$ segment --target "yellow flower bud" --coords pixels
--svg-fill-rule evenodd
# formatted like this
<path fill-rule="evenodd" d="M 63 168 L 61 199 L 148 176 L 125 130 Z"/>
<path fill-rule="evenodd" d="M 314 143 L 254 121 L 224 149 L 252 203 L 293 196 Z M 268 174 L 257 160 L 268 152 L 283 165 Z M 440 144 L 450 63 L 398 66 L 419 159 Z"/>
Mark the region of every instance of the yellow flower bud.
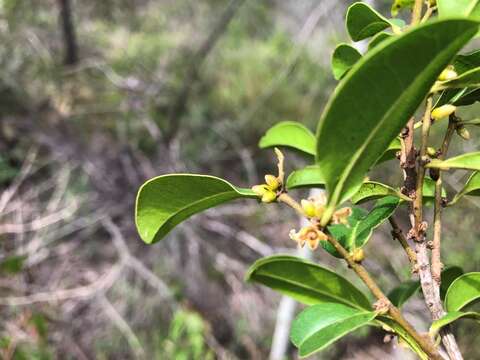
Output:
<path fill-rule="evenodd" d="M 448 104 L 446 104 L 434 109 L 431 113 L 431 117 L 435 120 L 439 120 L 450 115 L 456 111 L 456 106 Z"/>
<path fill-rule="evenodd" d="M 427 147 L 427 154 L 431 157 L 435 157 L 437 153 L 435 149 L 436 148 L 431 147 Z"/>
<path fill-rule="evenodd" d="M 307 217 L 311 218 L 316 216 L 316 211 L 315 206 L 313 202 L 308 200 L 302 199 L 301 201 L 301 205 L 304 212 Z"/>
<path fill-rule="evenodd" d="M 440 81 L 445 81 L 450 80 L 454 78 L 458 77 L 458 75 L 455 71 L 452 66 L 450 66 L 445 69 L 442 72 L 439 76 L 438 79 Z"/>
<path fill-rule="evenodd" d="M 281 183 L 277 180 L 279 179 L 273 175 L 265 175 L 265 181 L 269 188 L 273 191 L 277 190 L 279 188 L 280 184 Z"/>
<path fill-rule="evenodd" d="M 352 213 L 352 209 L 348 207 L 345 207 L 335 211 L 332 217 L 332 223 L 335 224 L 341 224 L 348 225 L 348 218 Z"/>
<path fill-rule="evenodd" d="M 456 129 L 457 134 L 465 140 L 469 140 L 470 138 L 470 134 L 468 130 L 462 125 L 460 127 L 459 125 Z"/>
<path fill-rule="evenodd" d="M 251 188 L 253 192 L 259 196 L 263 196 L 269 189 L 265 186 L 267 185 L 256 185 Z"/>
<path fill-rule="evenodd" d="M 355 249 L 351 255 L 352 255 L 352 260 L 358 263 L 362 262 L 364 260 L 365 256 L 363 249 L 359 248 L 360 249 Z"/>
<path fill-rule="evenodd" d="M 263 195 L 261 201 L 265 203 L 270 203 L 275 201 L 276 200 L 276 196 L 275 192 L 268 190 Z"/>
<path fill-rule="evenodd" d="M 289 234 L 290 238 L 298 243 L 299 246 L 302 247 L 307 243 L 311 250 L 315 250 L 318 246 L 321 241 L 326 241 L 328 238 L 328 236 L 317 228 L 314 226 L 310 225 L 303 228 L 298 232 L 295 232 L 295 230 L 291 230 Z"/>

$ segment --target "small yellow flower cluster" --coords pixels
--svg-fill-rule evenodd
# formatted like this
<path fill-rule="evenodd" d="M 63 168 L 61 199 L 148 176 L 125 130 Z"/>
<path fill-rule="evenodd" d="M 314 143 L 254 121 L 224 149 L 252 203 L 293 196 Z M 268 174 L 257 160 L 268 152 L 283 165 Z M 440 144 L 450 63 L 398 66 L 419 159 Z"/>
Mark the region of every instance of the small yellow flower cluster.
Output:
<path fill-rule="evenodd" d="M 431 112 L 431 116 L 433 120 L 437 121 L 443 118 L 447 117 L 452 114 L 456 111 L 456 106 L 450 104 L 446 104 L 436 108 Z"/>
<path fill-rule="evenodd" d="M 297 242 L 300 247 L 303 247 L 306 243 L 313 251 L 317 248 L 320 242 L 328 240 L 328 235 L 319 229 L 317 223 L 322 217 L 326 207 L 326 199 L 323 193 L 321 195 L 307 199 L 301 200 L 301 205 L 305 215 L 312 220 L 312 224 L 304 227 L 297 232 L 292 229 L 289 234 L 291 239 Z M 332 217 L 331 224 L 348 224 L 348 218 L 351 214 L 351 208 L 346 207 L 336 211 Z"/>
<path fill-rule="evenodd" d="M 267 174 L 269 175 L 265 175 L 265 184 L 257 185 L 253 186 L 252 191 L 259 196 L 264 203 L 269 203 L 275 201 L 277 197 L 277 190 L 281 187 L 281 183 L 279 179 L 273 175 Z"/>

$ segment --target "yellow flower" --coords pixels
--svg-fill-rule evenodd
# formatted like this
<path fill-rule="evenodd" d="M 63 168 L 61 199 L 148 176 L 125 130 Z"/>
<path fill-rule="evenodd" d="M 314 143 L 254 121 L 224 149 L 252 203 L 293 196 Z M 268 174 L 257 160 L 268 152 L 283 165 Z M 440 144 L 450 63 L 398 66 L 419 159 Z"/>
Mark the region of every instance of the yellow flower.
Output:
<path fill-rule="evenodd" d="M 299 246 L 302 247 L 307 243 L 311 250 L 315 250 L 318 246 L 321 241 L 326 241 L 328 238 L 328 236 L 313 225 L 310 225 L 303 228 L 298 232 L 292 229 L 289 234 L 290 238 L 298 243 Z"/>
<path fill-rule="evenodd" d="M 438 79 L 440 81 L 445 81 L 450 80 L 457 77 L 458 75 L 455 71 L 453 67 L 454 66 L 447 66 L 449 67 L 445 68 L 439 76 Z"/>
<path fill-rule="evenodd" d="M 275 192 L 268 190 L 270 191 L 265 192 L 260 200 L 265 203 L 270 203 L 275 201 L 277 196 Z"/>
<path fill-rule="evenodd" d="M 278 179 L 278 178 L 273 175 L 268 175 L 270 174 L 266 175 L 265 176 L 265 181 L 268 186 L 272 191 L 276 191 L 280 186 L 281 185 L 279 180 Z"/>
<path fill-rule="evenodd" d="M 348 225 L 348 217 L 352 214 L 352 210 L 350 207 L 346 207 L 338 210 L 334 212 L 331 223 L 334 224 L 341 224 Z"/>
<path fill-rule="evenodd" d="M 309 200 L 302 199 L 301 201 L 301 205 L 304 212 L 307 217 L 311 218 L 316 216 L 316 210 L 315 206 L 313 202 Z"/>
<path fill-rule="evenodd" d="M 352 258 L 352 260 L 358 263 L 361 263 L 364 259 L 365 257 L 364 250 L 360 248 L 359 249 L 355 249 L 351 254 Z"/>
<path fill-rule="evenodd" d="M 450 104 L 446 104 L 434 109 L 431 113 L 431 117 L 435 120 L 439 120 L 450 115 L 456 111 L 456 106 Z"/>
<path fill-rule="evenodd" d="M 256 194 L 261 197 L 262 196 L 268 191 L 269 191 L 269 188 L 264 184 L 262 185 L 256 185 L 252 187 L 252 191 Z"/>

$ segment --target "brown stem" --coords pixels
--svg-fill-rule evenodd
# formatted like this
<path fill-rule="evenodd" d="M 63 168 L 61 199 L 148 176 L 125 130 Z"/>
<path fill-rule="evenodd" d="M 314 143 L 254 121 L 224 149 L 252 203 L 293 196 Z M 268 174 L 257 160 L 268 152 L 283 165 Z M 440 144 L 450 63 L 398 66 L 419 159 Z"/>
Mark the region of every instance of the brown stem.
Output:
<path fill-rule="evenodd" d="M 437 285 L 440 286 L 441 280 L 441 271 L 442 267 L 441 260 L 441 235 L 442 225 L 441 221 L 442 201 L 442 180 L 440 176 L 435 183 L 435 191 L 434 214 L 434 227 L 432 247 L 432 276 Z"/>
<path fill-rule="evenodd" d="M 401 245 L 405 251 L 410 263 L 412 268 L 412 272 L 416 272 L 419 271 L 415 268 L 417 267 L 416 262 L 417 264 L 416 254 L 412 247 L 408 244 L 408 242 L 396 220 L 395 220 L 392 215 L 389 219 L 392 229 L 392 236 L 399 241 Z"/>
<path fill-rule="evenodd" d="M 414 6 L 413 7 L 412 14 L 411 25 L 415 25 L 419 23 L 421 19 L 422 13 L 423 0 L 415 0 Z"/>
<path fill-rule="evenodd" d="M 381 304 L 388 306 L 388 314 L 412 336 L 426 353 L 428 354 L 431 359 L 441 359 L 441 357 L 430 339 L 419 334 L 412 326 L 402 315 L 399 309 L 394 306 L 371 277 L 366 269 L 361 264 L 354 261 L 348 252 L 336 239 L 329 235 L 328 241 L 346 261 L 350 268 L 355 272 Z"/>

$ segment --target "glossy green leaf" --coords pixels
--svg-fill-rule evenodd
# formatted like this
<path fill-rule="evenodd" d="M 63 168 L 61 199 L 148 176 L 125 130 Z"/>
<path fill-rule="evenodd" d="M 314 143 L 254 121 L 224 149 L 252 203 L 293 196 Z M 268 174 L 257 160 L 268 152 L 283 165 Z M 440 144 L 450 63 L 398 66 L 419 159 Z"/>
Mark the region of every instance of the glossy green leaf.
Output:
<path fill-rule="evenodd" d="M 441 275 L 441 279 L 440 294 L 442 300 L 444 300 L 448 289 L 450 286 L 456 279 L 464 274 L 464 272 L 462 268 L 458 266 L 448 266 L 442 271 Z"/>
<path fill-rule="evenodd" d="M 336 47 L 332 56 L 331 66 L 333 75 L 336 80 L 340 80 L 350 69 L 362 56 L 354 47 L 347 44 L 341 44 Z"/>
<path fill-rule="evenodd" d="M 337 340 L 358 328 L 369 324 L 376 316 L 375 312 L 356 309 L 351 307 L 336 303 L 324 303 L 309 307 L 299 314 L 292 324 L 291 333 L 291 340 L 298 349 L 300 357 L 306 357 L 325 348 Z"/>
<path fill-rule="evenodd" d="M 438 12 L 440 17 L 460 17 L 464 16 L 473 18 L 480 19 L 480 0 L 437 0 Z"/>
<path fill-rule="evenodd" d="M 379 32 L 381 33 L 377 33 L 370 41 L 368 45 L 368 49 L 369 51 L 381 43 L 385 40 L 392 38 L 394 35 L 384 32 Z"/>
<path fill-rule="evenodd" d="M 366 172 L 378 159 L 396 137 L 420 104 L 440 73 L 448 64 L 456 53 L 477 31 L 478 25 L 475 21 L 453 19 L 426 23 L 391 39 L 386 41 L 369 52 L 354 66 L 337 88 L 326 107 L 318 126 L 317 135 L 317 161 L 324 176 L 329 194 L 329 205 L 325 217 L 330 216 L 336 206 L 354 194 L 360 187 Z M 407 52 L 416 56 L 404 56 Z"/>
<path fill-rule="evenodd" d="M 467 273 L 457 278 L 450 286 L 447 291 L 445 299 L 445 303 L 447 312 L 458 311 L 464 307 L 480 297 L 480 272 L 470 272 L 472 273 Z"/>
<path fill-rule="evenodd" d="M 328 228 L 329 232 L 344 246 L 347 251 L 352 251 L 361 248 L 366 245 L 372 234 L 374 229 L 379 226 L 393 214 L 400 202 L 398 197 L 387 196 L 377 201 L 371 211 L 366 214 L 363 209 L 356 207 L 352 208 L 352 215 L 348 218 L 349 224 L 347 225 L 342 224 L 330 225 Z M 337 257 L 341 257 L 332 245 L 327 242 L 321 242 L 321 244 L 328 252 Z"/>
<path fill-rule="evenodd" d="M 275 147 L 275 146 L 279 147 L 283 146 L 292 148 L 311 155 L 316 155 L 316 139 L 314 134 L 307 128 L 299 122 L 287 121 L 283 121 L 271 127 L 259 141 L 259 147 L 262 148 Z"/>
<path fill-rule="evenodd" d="M 308 187 L 318 187 L 323 188 L 325 183 L 322 174 L 317 165 L 311 165 L 302 169 L 294 171 L 288 176 L 286 183 L 286 188 L 289 190 L 297 188 Z"/>
<path fill-rule="evenodd" d="M 473 152 L 464 154 L 444 160 L 434 159 L 425 166 L 431 168 L 436 168 L 442 170 L 457 169 L 480 170 L 480 152 Z"/>
<path fill-rule="evenodd" d="M 281 293 L 289 296 L 304 304 L 310 305 L 328 302 L 335 302 L 361 309 L 371 310 L 371 306 L 367 297 L 346 279 L 327 269 L 308 261 L 292 256 L 277 255 L 263 258 L 255 262 L 250 268 L 246 276 L 246 280 L 260 283 Z"/>
<path fill-rule="evenodd" d="M 391 160 L 396 158 L 397 153 L 401 150 L 401 143 L 399 139 L 395 138 L 389 145 L 387 149 L 382 155 L 376 162 L 376 164 L 379 164 L 385 161 Z"/>
<path fill-rule="evenodd" d="M 362 185 L 358 191 L 351 199 L 352 203 L 357 204 L 385 197 L 386 196 L 394 196 L 406 201 L 411 201 L 411 199 L 405 195 L 400 192 L 400 191 L 389 186 L 378 182 L 370 181 L 365 181 Z"/>
<path fill-rule="evenodd" d="M 403 304 L 407 302 L 420 288 L 420 281 L 407 281 L 402 283 L 392 290 L 388 295 L 388 297 L 392 303 L 394 305 L 400 308 Z"/>
<path fill-rule="evenodd" d="M 472 319 L 479 321 L 480 319 L 480 314 L 476 312 L 461 312 L 455 311 L 457 312 L 449 312 L 440 319 L 433 322 L 430 328 L 429 333 L 431 337 L 435 337 L 438 333 L 440 329 L 452 323 L 457 320 L 464 318 Z"/>
<path fill-rule="evenodd" d="M 213 176 L 190 174 L 172 174 L 155 177 L 143 184 L 139 190 L 136 201 L 135 218 L 138 232 L 143 241 L 149 244 L 159 241 L 171 230 L 182 221 L 197 213 L 225 202 L 240 198 L 258 198 L 251 190 L 236 187 L 224 180 Z"/>
<path fill-rule="evenodd" d="M 375 320 L 375 322 L 383 326 L 386 326 L 392 330 L 402 339 L 403 339 L 413 352 L 414 352 L 423 360 L 428 360 L 429 358 L 427 354 L 423 351 L 421 347 L 411 335 L 402 327 L 395 321 L 389 317 L 385 316 L 378 316 Z"/>
<path fill-rule="evenodd" d="M 471 175 L 463 187 L 454 197 L 449 203 L 449 205 L 453 205 L 454 204 L 464 196 L 466 195 L 475 196 L 480 196 L 480 172 L 476 171 L 471 174 Z"/>
<path fill-rule="evenodd" d="M 352 40 L 359 41 L 374 35 L 379 32 L 391 26 L 390 22 L 375 10 L 368 5 L 362 2 L 356 2 L 347 9 L 346 22 L 347 30 Z"/>

